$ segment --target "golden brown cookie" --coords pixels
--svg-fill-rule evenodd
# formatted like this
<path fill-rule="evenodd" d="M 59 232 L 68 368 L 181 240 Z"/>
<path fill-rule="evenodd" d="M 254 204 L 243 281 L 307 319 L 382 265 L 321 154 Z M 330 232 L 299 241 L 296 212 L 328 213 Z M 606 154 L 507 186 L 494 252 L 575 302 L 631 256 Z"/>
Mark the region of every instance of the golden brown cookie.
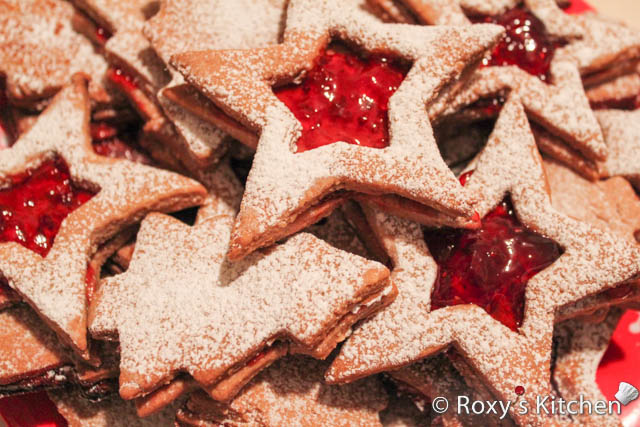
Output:
<path fill-rule="evenodd" d="M 566 401 L 582 399 L 593 402 L 607 400 L 599 389 L 596 380 L 596 372 L 603 356 L 609 345 L 610 339 L 623 311 L 613 308 L 602 322 L 591 322 L 580 319 L 567 321 L 557 326 L 554 335 L 557 344 L 553 373 L 553 379 L 559 392 Z M 621 420 L 615 415 L 579 414 L 574 416 L 574 420 L 581 425 L 590 426 L 622 426 Z"/>
<path fill-rule="evenodd" d="M 7 78 L 7 92 L 10 100 L 13 104 L 34 109 L 42 109 L 50 97 L 67 84 L 72 74 L 82 72 L 93 77 L 89 88 L 92 99 L 99 102 L 110 102 L 110 96 L 105 90 L 107 64 L 103 57 L 96 52 L 92 43 L 73 29 L 72 22 L 74 9 L 67 1 L 57 0 L 1 0 L 0 5 L 0 70 Z"/>
<path fill-rule="evenodd" d="M 98 403 L 89 402 L 76 391 L 72 390 L 54 391 L 48 393 L 60 413 L 68 423 L 69 427 L 169 427 L 174 426 L 174 421 L 176 408 L 171 406 L 160 412 L 146 418 L 141 418 L 136 414 L 135 407 L 131 402 L 127 402 L 116 396 Z"/>
<path fill-rule="evenodd" d="M 278 361 L 262 372 L 245 387 L 240 394 L 228 403 L 215 402 L 204 392 L 195 392 L 177 413 L 177 424 L 181 426 L 215 426 L 219 425 L 234 426 L 252 425 L 269 426 L 293 425 L 300 426 L 315 426 L 319 423 L 326 426 L 381 426 L 378 413 L 387 405 L 387 396 L 378 378 L 372 377 L 344 386 L 331 386 L 324 383 L 322 377 L 328 363 L 301 356 L 289 356 Z"/>
<path fill-rule="evenodd" d="M 528 280 L 524 294 L 524 313 L 521 326 L 511 329 L 478 306 L 471 304 L 456 305 L 433 309 L 431 298 L 439 270 L 426 245 L 419 227 L 374 211 L 367 212 L 374 230 L 385 245 L 394 265 L 392 278 L 398 287 L 399 295 L 394 303 L 358 328 L 343 347 L 326 376 L 329 382 L 344 382 L 373 373 L 404 366 L 453 345 L 482 380 L 500 400 L 517 402 L 521 398 L 515 387 L 522 386 L 526 392 L 525 397 L 554 394 L 549 379 L 552 333 L 557 309 L 605 289 L 618 286 L 635 276 L 640 263 L 638 246 L 605 231 L 569 218 L 553 209 L 545 188 L 544 171 L 522 105 L 512 98 L 506 104 L 487 145 L 473 166 L 476 171 L 468 178 L 467 187 L 483 194 L 477 207 L 481 216 L 492 210 L 505 195 L 509 193 L 517 217 L 525 227 L 557 242 L 564 252 L 557 260 Z M 510 414 L 517 423 L 543 423 L 548 421 L 536 414 L 521 414 L 512 409 Z"/>
<path fill-rule="evenodd" d="M 402 26 L 383 24 L 357 7 L 360 1 L 339 2 L 328 0 L 322 2 L 299 0 L 289 4 L 284 43 L 256 50 L 229 50 L 185 53 L 174 56 L 173 63 L 185 76 L 188 81 L 204 93 L 224 112 L 254 132 L 260 132 L 260 140 L 233 235 L 229 259 L 239 259 L 257 248 L 266 246 L 326 216 L 339 205 L 346 191 L 376 195 L 392 194 L 415 201 L 424 206 L 467 217 L 473 213 L 468 197 L 440 156 L 428 121 L 423 110 L 425 104 L 438 98 L 444 87 L 455 83 L 465 67 L 473 67 L 502 34 L 497 26 L 483 25 L 461 28 Z M 302 125 L 273 92 L 272 87 L 288 83 L 313 66 L 314 60 L 325 51 L 330 55 L 334 51 L 327 47 L 333 37 L 366 51 L 391 53 L 414 64 L 389 102 L 389 146 L 381 149 L 338 143 L 302 152 L 294 152 Z M 453 39 L 461 48 L 452 49 Z"/>
<path fill-rule="evenodd" d="M 62 198 L 62 205 L 75 203 L 70 211 L 66 208 L 64 220 L 47 241 L 41 233 L 33 237 L 34 246 L 16 239 L 0 244 L 0 270 L 12 288 L 22 296 L 59 335 L 63 341 L 84 357 L 88 357 L 86 330 L 86 294 L 85 283 L 88 263 L 99 245 L 152 210 L 173 211 L 196 205 L 202 201 L 205 191 L 200 184 L 182 176 L 128 161 L 97 156 L 93 151 L 89 134 L 89 100 L 86 89 L 86 78 L 76 75 L 71 84 L 60 92 L 30 130 L 21 136 L 12 148 L 0 152 L 0 176 L 9 185 L 3 192 L 9 196 L 14 191 L 23 191 L 23 183 L 36 173 L 42 165 L 52 164 L 68 169 L 72 180 L 71 187 L 78 195 L 72 202 Z M 31 203 L 45 203 L 33 199 Z"/>

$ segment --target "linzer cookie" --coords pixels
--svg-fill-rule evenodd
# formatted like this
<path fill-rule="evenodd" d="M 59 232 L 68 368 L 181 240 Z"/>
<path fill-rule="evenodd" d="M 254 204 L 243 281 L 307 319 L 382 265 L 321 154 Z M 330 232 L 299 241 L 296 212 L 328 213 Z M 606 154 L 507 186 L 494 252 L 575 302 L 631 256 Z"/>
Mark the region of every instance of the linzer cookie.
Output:
<path fill-rule="evenodd" d="M 58 386 L 65 385 L 68 381 L 67 376 L 71 362 L 69 356 L 52 331 L 48 329 L 30 308 L 23 306 L 1 311 L 0 335 L 3 345 L 0 349 L 1 356 L 0 371 L 0 395 L 6 395 L 36 391 L 45 386 Z"/>
<path fill-rule="evenodd" d="M 430 410 L 426 403 L 437 397 L 444 397 L 450 402 L 456 402 L 460 396 L 466 396 L 471 400 L 491 400 L 492 396 L 486 385 L 481 382 L 472 383 L 470 378 L 463 378 L 449 358 L 455 359 L 450 351 L 445 354 L 440 354 L 420 361 L 403 368 L 389 372 L 396 386 L 399 393 L 404 394 L 412 398 L 418 407 L 425 411 Z M 467 426 L 477 425 L 492 426 L 505 426 L 514 425 L 509 416 L 500 419 L 492 415 L 480 416 L 475 416 L 471 414 L 457 413 L 453 410 L 438 414 L 441 418 L 442 424 L 454 426 L 460 425 Z M 468 385 L 473 383 L 473 388 Z"/>
<path fill-rule="evenodd" d="M 112 398 L 99 403 L 92 403 L 87 401 L 76 390 L 50 391 L 49 396 L 70 427 L 167 427 L 174 426 L 176 407 L 168 407 L 163 411 L 146 418 L 141 418 L 137 416 L 134 405 L 117 397 Z"/>
<path fill-rule="evenodd" d="M 151 41 L 154 48 L 165 62 L 172 73 L 173 81 L 161 90 L 158 96 L 168 115 L 176 122 L 180 115 L 192 114 L 204 120 L 216 123 L 222 130 L 251 147 L 255 148 L 257 137 L 250 132 L 241 132 L 234 126 L 228 126 L 227 123 L 210 120 L 211 110 L 216 110 L 215 104 L 188 85 L 177 71 L 169 65 L 171 56 L 177 54 L 189 51 L 211 49 L 242 49 L 255 48 L 277 43 L 282 29 L 286 4 L 285 0 L 243 0 L 232 2 L 216 0 L 207 2 L 196 0 L 181 1 L 171 0 L 163 2 L 158 13 L 145 25 L 145 33 Z M 204 149 L 193 144 L 191 148 L 196 154 Z M 212 136 L 223 137 L 219 134 Z"/>
<path fill-rule="evenodd" d="M 46 327 L 34 312 L 28 307 L 21 305 L 1 312 L 2 324 L 0 335 L 2 339 L 2 361 L 0 377 L 0 396 L 8 396 L 52 389 L 75 386 L 84 397 L 93 401 L 101 400 L 118 390 L 113 379 L 117 377 L 117 364 L 114 365 L 113 348 L 105 350 L 104 346 L 95 347 L 93 352 L 103 358 L 101 368 L 94 368 L 75 361 L 71 354 L 62 346 L 53 331 Z"/>
<path fill-rule="evenodd" d="M 590 402 L 607 401 L 596 383 L 596 372 L 603 356 L 608 347 L 612 335 L 622 314 L 622 310 L 612 309 L 603 321 L 588 322 L 577 320 L 570 320 L 557 326 L 554 336 L 556 343 L 556 354 L 553 371 L 553 379 L 560 394 L 568 401 L 583 399 Z M 574 420 L 582 425 L 601 426 L 621 426 L 621 422 L 615 414 L 585 414 L 576 414 Z"/>
<path fill-rule="evenodd" d="M 131 75 L 136 77 L 136 82 L 140 85 L 151 89 L 161 87 L 168 82 L 169 76 L 160 60 L 150 46 L 149 42 L 142 34 L 142 27 L 147 18 L 157 11 L 158 6 L 152 0 L 74 0 L 73 3 L 98 23 L 96 31 L 101 33 L 101 37 L 104 42 L 106 52 L 111 63 L 123 68 Z"/>
<path fill-rule="evenodd" d="M 221 130 L 230 131 L 228 127 L 218 127 L 208 121 L 206 111 L 213 106 L 211 102 L 188 85 L 185 85 L 181 75 L 169 65 L 170 57 L 175 54 L 190 50 L 234 48 L 249 48 L 277 42 L 284 8 L 284 1 L 250 0 L 239 2 L 209 1 L 167 1 L 162 3 L 158 12 L 145 26 L 145 34 L 150 40 L 155 50 L 166 65 L 172 77 L 171 82 L 158 88 L 157 98 L 165 113 L 185 140 L 186 144 L 182 149 L 190 160 L 192 168 L 201 168 L 211 164 L 218 146 L 223 146 L 227 138 Z M 232 131 L 231 136 L 240 136 Z"/>
<path fill-rule="evenodd" d="M 77 0 L 76 4 L 96 20 L 97 24 L 87 22 L 88 32 L 99 33 L 99 43 L 103 45 L 111 67 L 108 74 L 110 79 L 129 99 L 146 122 L 144 129 L 146 137 L 143 141 L 156 160 L 174 169 L 188 168 L 197 171 L 217 162 L 224 153 L 226 146 L 219 131 L 209 124 L 200 121 L 189 113 L 174 106 L 165 106 L 164 100 L 158 96 L 158 91 L 170 81 L 171 77 L 162 61 L 143 34 L 142 29 L 147 18 L 157 12 L 158 3 L 146 0 L 129 2 L 116 0 Z"/>
<path fill-rule="evenodd" d="M 73 7 L 65 1 L 57 0 L 1 0 L 0 5 L 0 71 L 7 77 L 7 93 L 12 104 L 34 109 L 42 109 L 48 99 L 69 82 L 70 76 L 76 72 L 87 73 L 93 78 L 89 88 L 92 99 L 101 102 L 109 102 L 111 98 L 104 87 L 107 64 L 103 57 L 96 52 L 92 43 L 72 28 Z"/>
<path fill-rule="evenodd" d="M 89 132 L 89 100 L 86 89 L 86 80 L 81 76 L 75 76 L 71 84 L 61 91 L 31 129 L 21 137 L 12 148 L 0 152 L 0 173 L 6 186 L 1 193 L 10 218 L 3 228 L 0 249 L 0 270 L 12 288 L 41 315 L 63 340 L 84 357 L 88 357 L 86 331 L 86 298 L 85 283 L 88 263 L 97 246 L 128 225 L 135 222 L 151 210 L 174 211 L 198 204 L 202 201 L 205 191 L 201 185 L 182 176 L 128 161 L 97 156 L 92 150 Z"/>
<path fill-rule="evenodd" d="M 289 4 L 284 43 L 260 49 L 249 50 L 192 52 L 174 56 L 172 62 L 185 76 L 188 82 L 197 87 L 227 114 L 253 131 L 260 132 L 260 140 L 233 235 L 229 258 L 236 259 L 305 227 L 330 213 L 350 191 L 371 194 L 391 194 L 416 201 L 420 205 L 469 218 L 473 213 L 470 200 L 438 153 L 432 131 L 423 109 L 425 104 L 437 98 L 442 88 L 454 82 L 465 68 L 477 62 L 502 34 L 497 26 L 481 25 L 464 28 L 401 26 L 383 24 L 357 7 L 358 1 L 341 2 L 331 1 L 315 2 L 299 0 Z M 323 97 L 320 82 L 331 78 L 337 85 L 329 98 Z M 332 113 L 337 107 L 330 100 L 344 99 L 344 117 Z M 344 47 L 344 43 L 330 44 L 332 38 L 357 46 L 360 51 Z M 292 81 L 303 71 L 309 74 L 298 86 Z M 318 113 L 308 117 L 304 111 L 312 111 L 316 102 Z M 358 101 L 364 95 L 366 107 Z M 375 80 L 367 79 L 374 72 Z"/>
<path fill-rule="evenodd" d="M 289 356 L 278 361 L 262 372 L 247 385 L 238 396 L 226 404 L 212 400 L 205 392 L 199 392 L 192 394 L 184 406 L 177 413 L 177 424 L 181 426 L 214 426 L 219 425 L 238 426 L 242 425 L 279 426 L 284 424 L 302 426 L 315 426 L 319 423 L 328 426 L 381 426 L 378 413 L 386 406 L 387 396 L 378 378 L 373 377 L 345 386 L 331 386 L 325 384 L 322 377 L 328 363 L 300 356 Z"/>
<path fill-rule="evenodd" d="M 326 376 L 329 382 L 344 382 L 382 371 L 404 366 L 453 345 L 476 375 L 502 400 L 516 401 L 533 396 L 554 394 L 549 380 L 552 333 L 557 309 L 606 289 L 616 287 L 635 277 L 640 266 L 640 253 L 638 246 L 598 228 L 568 218 L 553 209 L 546 191 L 544 172 L 523 108 L 516 99 L 510 99 L 503 109 L 488 143 L 475 163 L 475 173 L 463 176 L 468 189 L 482 195 L 476 207 L 483 220 L 480 230 L 458 231 L 451 229 L 426 230 L 424 235 L 418 226 L 371 211 L 367 213 L 372 227 L 387 248 L 395 266 L 392 277 L 400 294 L 394 303 L 358 328 L 343 347 Z M 511 256 L 519 258 L 517 271 L 501 269 L 499 262 L 492 261 L 491 241 L 496 238 L 510 239 L 515 247 L 501 258 L 508 264 Z M 473 265 L 482 270 L 481 261 L 470 256 L 476 253 L 487 253 L 488 277 L 497 277 L 495 289 L 489 293 L 472 291 L 472 284 L 484 276 L 475 276 Z M 540 414 L 521 414 L 512 410 L 510 414 L 517 423 L 542 423 L 550 421 Z M 522 398 L 515 387 L 523 387 L 527 392 Z"/>
<path fill-rule="evenodd" d="M 231 227 L 231 218 L 224 216 L 210 218 L 190 227 L 172 218 L 155 214 L 146 218 L 137 237 L 136 250 L 126 273 L 104 281 L 97 293 L 95 308 L 92 313 L 91 332 L 96 337 L 117 337 L 121 345 L 120 395 L 128 400 L 150 393 L 180 372 L 187 372 L 217 400 L 228 400 L 262 368 L 288 352 L 309 354 L 323 359 L 346 336 L 352 324 L 389 304 L 395 296 L 395 288 L 388 280 L 388 270 L 381 265 L 335 249 L 307 234 L 300 234 L 267 252 L 253 255 L 242 262 L 230 264 L 225 259 Z M 226 316 L 230 307 L 234 307 L 234 316 Z"/>
<path fill-rule="evenodd" d="M 456 97 L 441 97 L 440 102 L 429 107 L 431 119 L 447 114 L 458 113 L 464 107 L 472 108 L 478 115 L 495 115 L 498 111 L 506 93 L 514 93 L 521 98 L 530 119 L 538 124 L 538 144 L 541 151 L 595 178 L 598 174 L 595 165 L 595 160 L 603 160 L 606 156 L 606 147 L 600 130 L 585 95 L 579 72 L 582 68 L 575 57 L 580 49 L 574 38 L 583 37 L 583 28 L 574 21 L 575 17 L 567 15 L 558 8 L 552 0 L 548 2 L 536 0 L 526 1 L 524 7 L 518 6 L 519 2 L 433 1 L 420 2 L 405 0 L 406 6 L 421 18 L 422 22 L 455 25 L 469 25 L 473 22 L 490 22 L 505 26 L 507 33 L 505 37 L 484 61 L 485 69 L 478 70 Z M 566 42 L 570 37 L 573 48 L 569 53 Z"/>
<path fill-rule="evenodd" d="M 513 57 L 519 55 L 518 50 L 525 49 L 529 51 L 528 59 L 550 61 L 547 49 L 540 55 L 531 55 L 532 50 L 545 47 L 530 30 L 545 29 L 552 35 L 551 40 L 559 41 L 557 56 L 572 62 L 577 66 L 587 85 L 599 83 L 634 68 L 640 56 L 640 32 L 624 24 L 592 13 L 576 15 L 569 15 L 562 10 L 556 0 L 494 0 L 490 1 L 474 0 L 368 0 L 374 9 L 382 13 L 387 19 L 396 22 L 403 22 L 442 25 L 466 25 L 486 18 L 492 22 L 496 20 L 514 29 L 521 27 L 521 31 L 514 33 L 508 42 L 514 42 L 513 47 L 507 55 Z M 510 18 L 518 18 L 520 22 L 509 22 Z M 530 12 L 528 17 L 526 11 Z"/>
<path fill-rule="evenodd" d="M 585 91 L 588 97 L 593 109 L 602 109 L 613 108 L 631 110 L 637 108 L 638 102 L 638 96 L 640 93 L 640 75 L 636 69 L 632 72 L 590 87 Z"/>
<path fill-rule="evenodd" d="M 620 22 L 594 14 L 570 15 L 564 13 L 553 0 L 528 0 L 527 4 L 531 11 L 538 16 L 550 31 L 561 36 L 565 35 L 566 44 L 558 49 L 557 54 L 561 58 L 570 60 L 576 64 L 587 86 L 627 72 L 636 68 L 640 55 L 640 32 Z"/>

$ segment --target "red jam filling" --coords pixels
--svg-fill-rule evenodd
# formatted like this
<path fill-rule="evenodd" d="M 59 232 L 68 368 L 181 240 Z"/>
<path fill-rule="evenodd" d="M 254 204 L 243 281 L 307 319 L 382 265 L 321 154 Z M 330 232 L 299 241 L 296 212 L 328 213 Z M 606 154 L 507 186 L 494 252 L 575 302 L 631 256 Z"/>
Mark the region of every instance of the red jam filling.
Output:
<path fill-rule="evenodd" d="M 269 349 L 269 347 L 266 348 L 260 351 L 248 362 L 247 361 L 247 366 L 253 366 L 260 362 L 261 360 L 265 358 Z"/>
<path fill-rule="evenodd" d="M 375 148 L 383 148 L 389 146 L 388 115 L 388 100 L 398 88 L 409 70 L 407 64 L 397 59 L 381 55 L 362 56 L 346 49 L 341 45 L 331 45 L 316 61 L 314 67 L 310 70 L 301 84 L 292 84 L 274 89 L 276 96 L 285 103 L 302 125 L 302 135 L 297 142 L 297 151 L 301 152 L 340 141 Z"/>
<path fill-rule="evenodd" d="M 118 129 L 116 127 L 104 122 L 95 122 L 90 124 L 90 129 L 91 137 L 94 142 L 98 141 L 102 141 L 111 138 L 115 137 L 118 133 Z"/>
<path fill-rule="evenodd" d="M 109 39 L 112 35 L 109 31 L 102 27 L 97 27 L 95 35 L 97 40 L 102 44 L 104 45 Z"/>
<path fill-rule="evenodd" d="M 133 124 L 121 129 L 105 122 L 93 122 L 90 127 L 93 147 L 95 153 L 107 157 L 125 159 L 140 163 L 147 164 L 152 163 L 143 149 L 138 145 L 136 141 L 139 128 L 137 124 Z"/>
<path fill-rule="evenodd" d="M 591 11 L 596 11 L 593 7 L 586 2 L 582 0 L 572 0 L 563 8 L 564 12 L 568 14 L 572 14 L 576 15 Z"/>
<path fill-rule="evenodd" d="M 108 71 L 108 78 L 122 90 L 126 93 L 130 93 L 138 88 L 134 78 L 122 70 L 118 68 L 110 68 Z"/>
<path fill-rule="evenodd" d="M 95 193 L 77 187 L 72 181 L 67 164 L 59 156 L 47 160 L 37 167 L 16 175 L 9 177 L 9 185 L 0 190 L 0 242 L 16 242 L 44 257 L 48 254 L 63 220 L 72 212 L 93 197 Z"/>
<path fill-rule="evenodd" d="M 85 275 L 85 294 L 87 303 L 87 307 L 91 303 L 95 290 L 96 280 L 97 282 L 98 277 L 94 268 L 88 263 L 87 268 Z"/>
<path fill-rule="evenodd" d="M 559 44 L 551 40 L 546 32 L 544 25 L 539 19 L 529 12 L 521 8 L 515 8 L 498 17 L 483 17 L 475 21 L 497 24 L 506 28 L 506 35 L 494 49 L 490 58 L 485 59 L 483 65 L 488 66 L 496 66 L 515 65 L 544 81 L 549 79 L 550 66 L 554 52 Z"/>
<path fill-rule="evenodd" d="M 150 164 L 151 162 L 147 155 L 140 149 L 133 144 L 125 142 L 121 139 L 116 137 L 100 141 L 94 141 L 93 146 L 94 152 L 102 156 L 113 158 L 125 159 L 139 163 L 146 164 Z"/>
<path fill-rule="evenodd" d="M 432 308 L 437 309 L 447 306 L 470 303 L 482 307 L 493 317 L 513 330 L 517 330 L 523 320 L 526 284 L 533 276 L 553 263 L 561 254 L 561 249 L 554 241 L 528 230 L 518 220 L 508 197 L 481 220 L 481 228 L 474 230 L 467 230 L 447 228 L 425 230 L 425 239 L 430 250 L 439 267 L 439 272 L 432 295 Z"/>

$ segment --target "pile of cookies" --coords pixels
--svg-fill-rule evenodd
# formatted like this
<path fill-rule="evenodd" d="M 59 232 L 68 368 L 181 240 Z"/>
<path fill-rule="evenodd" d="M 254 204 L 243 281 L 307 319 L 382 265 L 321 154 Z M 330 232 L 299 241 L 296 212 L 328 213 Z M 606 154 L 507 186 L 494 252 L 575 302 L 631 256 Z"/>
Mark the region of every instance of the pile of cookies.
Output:
<path fill-rule="evenodd" d="M 69 425 L 325 426 L 510 425 L 620 425 L 617 415 L 520 410 L 538 398 L 605 401 L 595 382 L 595 371 L 622 312 L 640 307 L 640 32 L 600 15 L 580 1 L 523 0 L 0 0 L 0 318 L 0 396 L 46 392 Z M 461 395 L 471 401 L 500 401 L 507 411 L 474 414 L 456 406 Z"/>

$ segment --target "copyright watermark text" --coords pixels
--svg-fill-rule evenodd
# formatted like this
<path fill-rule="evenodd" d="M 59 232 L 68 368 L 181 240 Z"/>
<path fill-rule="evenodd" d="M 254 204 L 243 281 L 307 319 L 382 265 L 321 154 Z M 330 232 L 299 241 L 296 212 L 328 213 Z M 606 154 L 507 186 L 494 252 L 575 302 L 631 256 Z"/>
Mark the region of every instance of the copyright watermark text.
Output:
<path fill-rule="evenodd" d="M 504 401 L 496 400 L 492 401 L 478 400 L 473 400 L 467 396 L 458 396 L 455 402 L 451 402 L 446 398 L 441 396 L 433 399 L 431 407 L 434 413 L 443 414 L 452 409 L 457 415 L 494 415 L 503 420 L 512 410 L 514 414 L 525 415 L 533 412 L 542 415 L 594 415 L 621 414 L 621 403 L 615 400 L 611 401 L 602 400 L 594 401 L 586 400 L 582 395 L 576 400 L 567 400 L 552 396 L 537 396 L 534 400 L 520 399 L 516 401 Z"/>

